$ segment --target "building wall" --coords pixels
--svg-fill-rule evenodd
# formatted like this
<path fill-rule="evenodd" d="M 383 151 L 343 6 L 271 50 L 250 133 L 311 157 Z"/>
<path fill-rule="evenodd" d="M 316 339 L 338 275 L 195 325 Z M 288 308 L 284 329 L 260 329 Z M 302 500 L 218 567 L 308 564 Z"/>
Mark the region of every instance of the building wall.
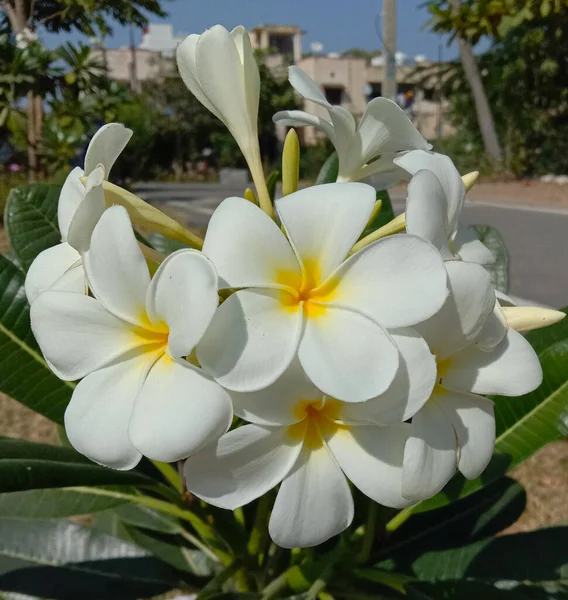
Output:
<path fill-rule="evenodd" d="M 171 59 L 164 58 L 160 51 L 147 50 L 138 48 L 135 50 L 136 66 L 136 73 L 138 81 L 156 80 L 173 73 L 173 68 Z M 121 81 L 130 82 L 132 75 L 132 53 L 131 48 L 107 49 L 104 53 L 101 49 L 96 49 L 92 51 L 93 56 L 97 57 L 102 61 L 106 60 L 109 76 L 114 79 Z"/>

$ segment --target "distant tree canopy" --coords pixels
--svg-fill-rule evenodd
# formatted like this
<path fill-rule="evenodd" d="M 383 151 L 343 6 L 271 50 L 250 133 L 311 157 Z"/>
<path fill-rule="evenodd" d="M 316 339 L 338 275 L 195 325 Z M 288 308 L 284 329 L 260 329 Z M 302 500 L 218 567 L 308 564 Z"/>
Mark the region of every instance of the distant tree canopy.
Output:
<path fill-rule="evenodd" d="M 466 36 L 474 46 L 484 35 L 494 38 L 500 38 L 506 35 L 512 29 L 521 25 L 526 22 L 565 14 L 568 10 L 568 0 L 462 0 L 459 8 L 455 7 L 451 0 L 434 0 L 427 4 L 432 17 L 428 25 L 436 32 L 450 34 L 450 42 L 459 34 Z"/>
<path fill-rule="evenodd" d="M 477 59 L 497 125 L 499 136 L 503 143 L 507 168 L 519 176 L 552 173 L 568 173 L 568 88 L 566 74 L 568 70 L 568 10 L 560 14 L 552 13 L 525 21 L 494 41 L 492 48 Z M 477 156 L 482 148 L 471 96 L 460 63 L 456 62 L 445 66 L 442 74 L 443 92 L 451 101 L 451 116 L 457 128 L 461 146 L 472 145 L 471 156 Z"/>
<path fill-rule="evenodd" d="M 148 23 L 148 16 L 158 16 L 163 17 L 168 14 L 162 9 L 163 0 L 0 0 L 0 9 L 7 17 L 13 30 L 17 33 L 26 27 L 34 30 L 40 25 L 53 32 L 76 30 L 88 35 L 108 34 L 111 30 L 110 21 L 115 21 L 122 25 L 130 24 L 141 27 Z"/>
<path fill-rule="evenodd" d="M 367 60 L 371 60 L 373 58 L 382 54 L 382 50 L 375 50 L 369 51 L 364 49 L 358 48 L 351 48 L 346 50 L 341 53 L 342 57 L 359 58 L 363 58 Z"/>

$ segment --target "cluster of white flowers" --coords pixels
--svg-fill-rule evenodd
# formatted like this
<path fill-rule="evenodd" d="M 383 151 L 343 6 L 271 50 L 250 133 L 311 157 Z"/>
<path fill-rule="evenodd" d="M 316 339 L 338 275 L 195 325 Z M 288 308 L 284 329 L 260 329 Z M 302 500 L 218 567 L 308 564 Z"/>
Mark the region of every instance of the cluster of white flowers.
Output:
<path fill-rule="evenodd" d="M 480 476 L 495 449 L 494 403 L 478 394 L 522 395 L 537 388 L 543 375 L 535 352 L 518 331 L 555 322 L 563 313 L 511 306 L 506 296 L 497 298 L 484 265 L 492 254 L 458 223 L 467 188 L 449 158 L 435 154 L 402 111 L 387 99 L 372 100 L 359 126 L 343 108 L 330 106 L 314 83 L 296 67 L 291 68 L 290 81 L 302 95 L 328 108 L 331 122 L 293 111 L 275 116 L 276 121 L 320 126 L 331 138 L 339 153 L 339 181 L 296 191 L 272 203 L 266 192 L 257 139 L 259 76 L 247 34 L 241 26 L 230 33 L 218 25 L 200 36 L 190 36 L 178 49 L 180 72 L 191 92 L 229 127 L 249 164 L 257 189 L 259 204 L 234 196 L 223 201 L 213 215 L 201 251 L 189 248 L 161 258 L 136 240 L 129 216 L 147 214 L 125 194 L 109 195 L 104 180 L 132 133 L 118 124 L 107 125 L 92 139 L 83 170 L 71 172 L 60 196 L 59 215 L 62 243 L 38 256 L 28 273 L 26 285 L 34 334 L 52 370 L 64 380 L 80 380 L 64 416 L 68 437 L 76 449 L 98 463 L 118 469 L 132 469 L 143 455 L 162 462 L 186 459 L 184 471 L 188 490 L 211 504 L 228 509 L 241 507 L 280 485 L 268 527 L 274 542 L 285 547 L 313 546 L 346 529 L 355 511 L 348 481 L 373 500 L 389 507 L 403 508 L 438 493 L 458 469 L 467 479 Z M 375 209 L 376 190 L 368 184 L 352 181 L 375 173 L 394 180 L 409 179 L 405 233 L 360 239 Z M 124 206 L 108 206 L 119 195 Z M 234 416 L 239 425 L 229 432 Z"/>

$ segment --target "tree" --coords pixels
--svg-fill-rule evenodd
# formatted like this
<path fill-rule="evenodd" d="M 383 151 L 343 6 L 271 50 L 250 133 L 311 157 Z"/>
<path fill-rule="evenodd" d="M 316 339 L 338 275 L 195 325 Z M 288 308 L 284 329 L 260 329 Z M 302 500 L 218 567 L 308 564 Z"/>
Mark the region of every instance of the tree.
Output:
<path fill-rule="evenodd" d="M 449 21 L 453 24 L 448 25 L 453 34 L 451 39 L 457 38 L 459 45 L 460 57 L 474 100 L 477 115 L 478 125 L 482 135 L 486 152 L 497 166 L 502 163 L 502 153 L 493 118 L 487 97 L 473 51 L 473 47 L 467 30 L 462 27 L 459 20 L 464 8 L 459 0 L 438 0 L 430 4 L 430 10 L 433 15 L 431 22 L 432 28 L 437 31 L 441 30 L 436 24 L 436 20 L 440 14 L 440 10 L 444 10 L 443 15 L 450 19 L 454 18 L 458 20 L 458 25 L 454 25 L 454 20 Z"/>
<path fill-rule="evenodd" d="M 87 35 L 95 35 L 100 32 L 107 33 L 111 31 L 109 21 L 115 21 L 122 25 L 130 24 L 141 27 L 147 24 L 147 14 L 163 17 L 167 14 L 161 7 L 161 0 L 0 0 L 0 8 L 6 15 L 15 34 L 20 34 L 26 28 L 35 32 L 40 25 L 53 32 L 76 30 Z"/>
<path fill-rule="evenodd" d="M 147 23 L 147 13 L 159 16 L 165 16 L 159 0 L 0 0 L 0 11 L 5 14 L 17 46 L 24 48 L 32 44 L 38 47 L 37 36 L 37 29 L 41 26 L 52 32 L 76 30 L 87 35 L 104 34 L 111 32 L 109 21 L 114 20 L 123 25 L 130 24 L 140 27 Z M 30 181 L 34 181 L 39 167 L 37 149 L 43 122 L 43 96 L 30 88 L 27 93 L 28 101 L 28 172 Z"/>
<path fill-rule="evenodd" d="M 484 82 L 491 108 L 496 119 L 498 135 L 504 142 L 504 159 L 507 169 L 519 176 L 532 176 L 550 173 L 568 173 L 568 93 L 565 74 L 568 70 L 568 10 L 561 14 L 550 13 L 545 17 L 540 16 L 526 20 L 498 38 L 491 49 L 479 57 L 479 68 L 484 72 Z M 457 129 L 456 145 L 462 149 L 462 158 L 469 160 L 463 153 L 463 146 L 473 146 L 470 154 L 475 155 L 484 148 L 476 127 L 476 114 L 466 78 L 460 62 L 444 64 L 443 70 L 423 69 L 423 78 L 437 77 L 443 82 L 442 93 L 450 98 L 452 119 Z M 471 163 L 462 166 L 469 171 L 475 166 Z"/>

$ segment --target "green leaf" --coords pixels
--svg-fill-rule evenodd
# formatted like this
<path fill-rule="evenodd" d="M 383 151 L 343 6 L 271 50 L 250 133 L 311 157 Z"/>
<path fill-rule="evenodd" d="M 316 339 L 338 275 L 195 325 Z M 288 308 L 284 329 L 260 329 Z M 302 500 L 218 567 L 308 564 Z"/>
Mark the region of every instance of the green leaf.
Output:
<path fill-rule="evenodd" d="M 74 384 L 62 381 L 52 373 L 40 352 L 30 327 L 29 307 L 24 292 L 24 275 L 21 270 L 4 257 L 0 255 L 0 390 L 35 411 L 62 425 L 64 412 L 74 388 Z"/>
<path fill-rule="evenodd" d="M 113 470 L 94 464 L 70 448 L 58 447 L 5 438 L 0 440 L 0 492 L 4 493 L 34 489 L 69 487 L 75 486 L 142 485 L 156 485 L 154 480 L 135 471 L 126 472 Z"/>
<path fill-rule="evenodd" d="M 495 259 L 494 263 L 485 267 L 490 274 L 492 283 L 496 289 L 504 293 L 508 292 L 508 254 L 504 243 L 498 231 L 493 227 L 485 225 L 476 225 L 472 227 L 477 233 L 480 240 L 492 253 Z"/>
<path fill-rule="evenodd" d="M 331 183 L 335 182 L 337 179 L 339 166 L 337 153 L 333 152 L 327 159 L 321 169 L 316 179 L 316 185 L 320 184 Z"/>
<path fill-rule="evenodd" d="M 153 555 L 178 569 L 192 574 L 198 577 L 209 577 L 212 573 L 212 560 L 201 551 L 194 549 L 190 549 L 180 545 L 177 539 L 171 536 L 163 536 L 161 540 L 157 535 L 153 535 L 144 532 L 132 526 L 126 526 L 125 529 L 130 539 L 137 545 L 147 550 Z M 167 537 L 169 540 L 163 539 Z"/>
<path fill-rule="evenodd" d="M 496 452 L 489 466 L 479 479 L 471 481 L 465 480 L 461 475 L 457 475 L 440 494 L 417 505 L 417 511 L 428 510 L 446 504 L 460 496 L 466 496 L 499 477 L 506 471 L 514 468 L 549 443 L 565 438 L 567 434 L 565 419 L 568 406 L 568 317 L 560 322 L 544 329 L 529 332 L 526 337 L 537 353 L 543 369 L 543 381 L 537 390 L 520 397 L 494 397 L 496 424 Z"/>
<path fill-rule="evenodd" d="M 271 172 L 267 178 L 266 183 L 269 195 L 271 200 L 274 201 L 276 189 L 276 187 L 280 174 L 281 173 L 277 170 Z"/>
<path fill-rule="evenodd" d="M 456 581 L 432 583 L 416 582 L 407 587 L 407 599 L 412 600 L 438 600 L 442 598 L 448 600 L 568 600 L 568 584 L 564 582 L 549 582 L 529 583 L 514 581 L 485 582 L 470 580 L 468 581 Z"/>
<path fill-rule="evenodd" d="M 489 539 L 511 525 L 518 519 L 525 509 L 526 499 L 523 487 L 510 478 L 502 478 L 474 494 L 442 508 L 414 515 L 393 533 L 381 554 L 389 562 L 378 564 L 380 568 L 394 570 L 400 573 L 417 574 L 417 569 L 421 567 L 420 576 L 427 580 L 442 578 L 440 574 L 447 574 L 447 566 L 436 560 L 428 563 L 428 555 L 436 556 L 445 550 Z"/>
<path fill-rule="evenodd" d="M 105 497 L 97 494 L 82 493 L 65 489 L 40 489 L 0 494 L 0 513 L 4 519 L 53 519 L 101 512 L 126 503 L 125 499 Z"/>
<path fill-rule="evenodd" d="M 113 511 L 123 522 L 142 528 L 163 533 L 173 534 L 177 534 L 182 531 L 182 527 L 177 519 L 169 515 L 157 511 L 144 506 L 140 506 L 129 504 L 119 507 Z"/>
<path fill-rule="evenodd" d="M 162 593 L 177 585 L 178 577 L 171 567 L 153 558 L 143 549 L 93 529 L 68 521 L 26 522 L 28 521 L 0 521 L 0 589 L 9 592 L 15 592 L 60 600 L 101 600 L 134 600 Z"/>
<path fill-rule="evenodd" d="M 15 188 L 11 191 L 8 197 L 5 212 L 5 224 L 13 251 L 26 272 L 33 259 L 42 251 L 61 242 L 61 236 L 57 222 L 57 210 L 61 186 L 50 184 L 34 184 Z"/>
<path fill-rule="evenodd" d="M 440 551 L 428 551 L 421 555 L 412 565 L 412 574 L 420 580 L 433 582 L 466 579 L 474 579 L 480 581 L 492 582 L 501 580 L 531 582 L 559 581 L 567 579 L 568 571 L 568 527 L 555 527 L 536 531 L 480 540 L 468 545 L 464 544 Z"/>

